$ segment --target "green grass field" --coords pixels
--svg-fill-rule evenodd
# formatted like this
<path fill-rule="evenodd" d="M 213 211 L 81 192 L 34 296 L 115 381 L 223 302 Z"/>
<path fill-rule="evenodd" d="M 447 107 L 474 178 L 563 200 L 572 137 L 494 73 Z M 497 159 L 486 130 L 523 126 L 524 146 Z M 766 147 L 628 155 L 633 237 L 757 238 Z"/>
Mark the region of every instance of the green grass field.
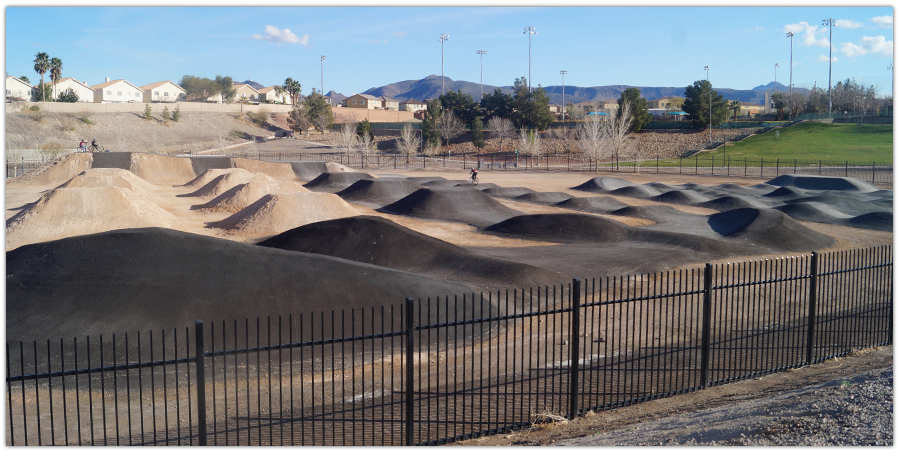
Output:
<path fill-rule="evenodd" d="M 751 136 L 737 143 L 727 145 L 726 153 L 731 160 L 767 160 L 834 161 L 893 163 L 893 125 L 876 125 L 832 124 L 813 122 L 805 122 L 786 128 L 774 129 L 763 134 Z M 721 158 L 723 154 L 721 147 L 713 151 L 702 152 L 696 156 L 702 160 L 711 157 Z"/>

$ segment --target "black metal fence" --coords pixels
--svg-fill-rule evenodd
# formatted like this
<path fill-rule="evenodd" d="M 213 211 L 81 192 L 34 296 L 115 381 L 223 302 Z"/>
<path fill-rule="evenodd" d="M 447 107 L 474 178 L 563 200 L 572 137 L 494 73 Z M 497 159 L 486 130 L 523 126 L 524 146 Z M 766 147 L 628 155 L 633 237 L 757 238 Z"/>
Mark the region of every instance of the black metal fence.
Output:
<path fill-rule="evenodd" d="M 892 246 L 724 264 L 646 274 L 573 281 L 571 285 L 406 301 L 404 305 L 374 307 L 282 317 L 198 322 L 190 329 L 7 344 L 7 445 L 368 445 L 439 444 L 517 429 L 558 416 L 572 418 L 588 411 L 615 408 L 820 362 L 866 347 L 892 344 Z"/>

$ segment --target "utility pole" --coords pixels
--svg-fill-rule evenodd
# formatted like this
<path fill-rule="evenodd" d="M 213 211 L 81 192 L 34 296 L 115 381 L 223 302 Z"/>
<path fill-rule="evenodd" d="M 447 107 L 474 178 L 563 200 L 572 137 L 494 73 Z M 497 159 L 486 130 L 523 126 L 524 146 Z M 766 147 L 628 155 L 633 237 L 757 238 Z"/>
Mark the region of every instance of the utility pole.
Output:
<path fill-rule="evenodd" d="M 479 102 L 481 102 L 483 98 L 484 91 L 483 90 L 483 55 L 487 53 L 487 51 L 483 50 L 477 50 L 476 54 L 480 55 L 481 65 L 481 96 Z"/>
<path fill-rule="evenodd" d="M 324 62 L 326 58 L 326 56 L 325 55 L 321 55 L 320 59 L 321 75 L 321 93 L 324 98 Z"/>
<path fill-rule="evenodd" d="M 561 70 L 560 73 L 562 76 L 562 121 L 565 122 L 565 88 L 564 77 L 567 73 L 567 71 L 565 70 Z"/>
<path fill-rule="evenodd" d="M 531 35 L 536 34 L 535 28 L 532 26 L 526 26 L 523 33 L 527 34 L 529 38 L 529 67 L 528 80 L 528 84 L 529 94 L 531 91 L 531 82 L 532 84 L 531 77 Z"/>
<path fill-rule="evenodd" d="M 710 112 L 709 119 L 709 140 L 712 144 L 712 138 L 711 134 L 712 126 L 712 101 L 711 103 L 712 97 L 712 87 L 709 81 L 709 66 L 705 66 L 704 69 L 707 73 L 707 81 L 710 86 L 709 105 Z"/>
<path fill-rule="evenodd" d="M 440 36 L 441 46 L 441 58 L 442 62 L 441 66 L 442 80 L 442 90 L 441 95 L 445 94 L 444 93 L 444 60 L 443 47 L 443 43 L 449 39 L 449 35 L 445 34 L 441 34 Z"/>
<path fill-rule="evenodd" d="M 822 24 L 829 27 L 829 111 L 828 109 L 829 118 L 832 118 L 832 93 L 831 78 L 832 56 L 832 29 L 835 24 L 835 19 L 825 19 Z"/>
<path fill-rule="evenodd" d="M 792 40 L 793 36 L 794 36 L 792 32 L 787 32 L 786 37 L 790 38 L 790 62 L 789 66 L 790 70 L 789 89 L 790 113 L 790 120 L 792 120 L 793 110 L 792 85 L 792 69 L 793 65 L 792 52 Z"/>

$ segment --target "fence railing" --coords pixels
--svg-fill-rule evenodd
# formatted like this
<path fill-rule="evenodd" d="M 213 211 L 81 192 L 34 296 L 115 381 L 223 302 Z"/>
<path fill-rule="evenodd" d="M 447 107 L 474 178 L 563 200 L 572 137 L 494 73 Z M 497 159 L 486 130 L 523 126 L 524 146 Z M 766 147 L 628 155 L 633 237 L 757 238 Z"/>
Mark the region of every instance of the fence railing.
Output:
<path fill-rule="evenodd" d="M 385 306 L 264 318 L 196 322 L 192 329 L 67 339 L 7 343 L 7 445 L 388 445 L 439 444 L 523 428 L 557 415 L 572 418 L 590 411 L 611 409 L 816 363 L 868 347 L 893 344 L 892 246 L 741 262 L 591 280 L 575 280 L 569 285 L 500 291 L 488 294 L 406 300 L 402 306 Z"/>

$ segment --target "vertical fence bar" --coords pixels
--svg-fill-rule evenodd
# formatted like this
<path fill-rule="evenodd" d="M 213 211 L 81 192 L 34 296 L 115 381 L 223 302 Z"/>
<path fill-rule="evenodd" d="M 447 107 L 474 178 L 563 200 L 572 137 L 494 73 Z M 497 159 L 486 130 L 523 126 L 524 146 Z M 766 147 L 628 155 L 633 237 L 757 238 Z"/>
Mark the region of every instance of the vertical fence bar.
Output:
<path fill-rule="evenodd" d="M 706 263 L 704 271 L 704 287 L 703 306 L 702 329 L 701 368 L 701 376 L 700 389 L 706 389 L 708 385 L 709 373 L 710 338 L 711 306 L 712 274 L 712 264 Z"/>
<path fill-rule="evenodd" d="M 205 374 L 204 358 L 205 354 L 204 345 L 203 322 L 199 320 L 195 322 L 195 345 L 196 343 L 195 355 L 197 387 L 198 432 L 199 446 L 207 446 L 206 409 Z"/>
<path fill-rule="evenodd" d="M 810 261 L 809 304 L 807 334 L 806 361 L 806 365 L 811 365 L 813 360 L 814 333 L 815 327 L 817 291 L 818 261 L 818 252 L 813 251 Z"/>
<path fill-rule="evenodd" d="M 571 344 L 570 367 L 570 401 L 569 416 L 570 420 L 576 419 L 578 397 L 579 349 L 579 340 L 578 336 L 580 327 L 580 316 L 581 300 L 580 302 L 581 283 L 581 279 L 573 279 L 572 286 L 572 303 L 571 332 L 570 336 Z"/>
<path fill-rule="evenodd" d="M 413 371 L 414 361 L 414 349 L 413 345 L 414 341 L 413 331 L 414 327 L 413 320 L 414 301 L 411 297 L 406 299 L 405 320 L 406 346 L 406 397 L 405 401 L 406 425 L 406 445 L 411 447 L 414 443 L 413 432 L 413 416 L 414 396 L 413 387 L 414 375 Z"/>

